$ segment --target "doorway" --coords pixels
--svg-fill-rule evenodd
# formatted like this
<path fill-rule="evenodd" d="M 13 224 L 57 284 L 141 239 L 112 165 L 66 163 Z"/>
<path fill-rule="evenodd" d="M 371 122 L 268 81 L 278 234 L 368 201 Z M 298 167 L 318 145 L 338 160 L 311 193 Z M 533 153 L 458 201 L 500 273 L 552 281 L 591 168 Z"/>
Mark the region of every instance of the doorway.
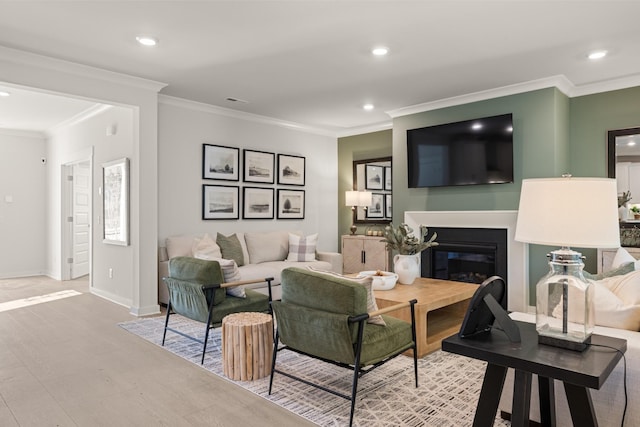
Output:
<path fill-rule="evenodd" d="M 63 222 L 62 229 L 63 254 L 62 261 L 62 280 L 71 280 L 91 274 L 91 253 L 92 243 L 91 222 L 92 214 L 91 210 L 92 204 L 92 181 L 93 171 L 91 158 L 87 158 L 62 165 L 62 181 L 63 185 L 62 198 L 62 218 Z M 90 287 L 92 284 L 91 278 L 89 279 Z"/>

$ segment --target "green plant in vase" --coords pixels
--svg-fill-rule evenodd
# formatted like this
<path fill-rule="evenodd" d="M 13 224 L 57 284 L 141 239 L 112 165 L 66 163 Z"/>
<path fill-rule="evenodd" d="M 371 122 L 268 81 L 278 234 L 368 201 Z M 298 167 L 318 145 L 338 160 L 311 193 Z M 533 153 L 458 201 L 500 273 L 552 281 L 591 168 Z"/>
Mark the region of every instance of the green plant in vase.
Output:
<path fill-rule="evenodd" d="M 417 256 L 420 252 L 438 244 L 435 240 L 437 237 L 437 233 L 433 233 L 433 235 L 427 240 L 428 231 L 427 227 L 421 225 L 419 236 L 413 235 L 413 229 L 403 222 L 399 227 L 394 227 L 392 223 L 385 227 L 383 243 L 384 241 L 388 250 L 398 252 L 394 257 L 394 270 L 398 275 L 398 281 L 403 284 L 412 284 L 415 279 L 419 274 L 419 265 Z"/>

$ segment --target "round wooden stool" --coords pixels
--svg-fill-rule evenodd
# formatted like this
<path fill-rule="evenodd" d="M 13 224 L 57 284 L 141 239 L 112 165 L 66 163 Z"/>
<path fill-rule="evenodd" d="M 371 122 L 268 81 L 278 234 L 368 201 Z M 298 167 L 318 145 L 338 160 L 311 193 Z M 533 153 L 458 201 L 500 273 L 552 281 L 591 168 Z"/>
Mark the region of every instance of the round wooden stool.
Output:
<path fill-rule="evenodd" d="M 264 313 L 250 312 L 229 314 L 222 319 L 222 348 L 223 370 L 224 375 L 233 380 L 246 381 L 262 378 L 270 374 L 273 349 L 273 325 L 272 316 Z"/>

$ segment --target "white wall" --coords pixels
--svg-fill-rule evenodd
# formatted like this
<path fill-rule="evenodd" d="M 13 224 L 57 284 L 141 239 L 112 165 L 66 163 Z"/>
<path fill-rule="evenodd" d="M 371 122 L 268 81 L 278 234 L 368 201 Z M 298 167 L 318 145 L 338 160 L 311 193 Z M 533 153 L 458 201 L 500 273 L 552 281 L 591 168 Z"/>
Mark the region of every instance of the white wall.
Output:
<path fill-rule="evenodd" d="M 51 167 L 40 160 L 46 157 L 46 145 L 45 136 L 33 133 L 0 130 L 0 278 L 28 276 L 45 274 L 46 268 L 45 258 L 47 237 L 45 223 L 47 198 L 45 189 L 46 171 Z"/>
<path fill-rule="evenodd" d="M 158 150 L 159 166 L 159 245 L 164 246 L 165 238 L 171 235 L 220 232 L 227 235 L 239 231 L 301 230 L 306 234 L 319 233 L 318 249 L 324 251 L 338 251 L 337 230 L 337 138 L 319 135 L 288 128 L 278 124 L 229 116 L 212 107 L 161 96 L 159 106 L 159 146 Z M 270 220 L 242 219 L 242 214 L 238 220 L 202 220 L 202 184 L 238 185 L 242 196 L 242 169 L 239 182 L 202 180 L 202 148 L 204 143 L 229 146 L 239 148 L 242 167 L 242 148 L 270 152 L 277 154 L 288 154 L 306 157 L 306 178 L 304 187 L 287 187 L 275 184 L 261 185 L 247 182 L 246 186 L 274 188 L 305 189 L 305 220 Z"/>
<path fill-rule="evenodd" d="M 47 180 L 48 186 L 47 190 L 50 195 L 48 210 L 51 214 L 48 223 L 52 240 L 48 250 L 48 266 L 51 276 L 60 279 L 62 246 L 61 225 L 63 221 L 61 213 L 62 164 L 91 158 L 93 167 L 92 186 L 92 254 L 91 291 L 128 307 L 133 304 L 134 261 L 134 248 L 130 246 L 117 246 L 102 243 L 102 217 L 103 207 L 102 198 L 98 190 L 102 185 L 102 163 L 127 156 L 131 161 L 131 166 L 135 163 L 133 146 L 134 132 L 134 113 L 131 108 L 111 106 L 104 110 L 80 122 L 53 131 L 49 138 L 48 153 L 50 166 Z M 131 185 L 131 199 L 137 198 L 138 189 Z M 115 135 L 107 135 L 107 127 L 115 126 L 116 131 Z M 113 278 L 108 277 L 109 268 L 113 268 Z"/>

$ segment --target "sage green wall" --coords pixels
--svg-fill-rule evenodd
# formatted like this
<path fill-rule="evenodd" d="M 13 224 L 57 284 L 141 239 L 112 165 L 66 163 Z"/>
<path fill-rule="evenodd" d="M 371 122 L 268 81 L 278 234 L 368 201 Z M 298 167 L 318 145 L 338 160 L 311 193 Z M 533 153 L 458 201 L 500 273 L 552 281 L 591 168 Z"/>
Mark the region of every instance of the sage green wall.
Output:
<path fill-rule="evenodd" d="M 394 189 L 393 194 L 394 218 L 403 218 L 404 211 L 421 210 L 517 210 L 522 179 L 558 176 L 569 170 L 569 99 L 554 87 L 530 92 L 482 101 L 396 118 L 393 123 L 393 154 L 394 162 L 393 175 Z M 513 113 L 514 141 L 514 183 L 509 184 L 409 189 L 407 174 L 406 130 L 410 129 L 483 117 L 506 114 Z M 529 279 L 533 284 L 549 270 L 545 255 L 553 248 L 541 246 L 531 246 Z"/>
<path fill-rule="evenodd" d="M 339 237 L 345 234 L 350 234 L 349 228 L 352 223 L 352 213 L 351 208 L 345 206 L 345 192 L 353 189 L 353 161 L 392 156 L 392 130 L 385 130 L 376 132 L 341 138 L 338 139 L 338 172 L 339 176 L 338 189 L 338 235 Z M 365 229 L 361 224 L 358 228 L 357 234 L 362 234 Z M 395 167 L 395 162 L 393 162 L 391 167 Z"/>

